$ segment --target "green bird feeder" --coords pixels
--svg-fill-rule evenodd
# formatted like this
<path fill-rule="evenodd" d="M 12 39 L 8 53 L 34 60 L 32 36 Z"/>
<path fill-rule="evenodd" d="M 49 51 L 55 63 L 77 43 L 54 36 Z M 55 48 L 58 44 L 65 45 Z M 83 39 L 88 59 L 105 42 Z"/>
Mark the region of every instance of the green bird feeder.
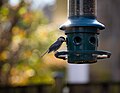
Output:
<path fill-rule="evenodd" d="M 101 23 L 96 20 L 95 9 L 96 9 L 95 6 L 96 0 L 68 0 L 69 8 L 68 21 L 63 24 L 59 29 L 65 31 L 66 39 L 67 51 L 61 51 L 56 53 L 55 55 L 57 58 L 66 59 L 68 60 L 68 63 L 84 64 L 85 63 L 93 63 L 97 62 L 98 59 L 102 59 L 109 58 L 111 55 L 111 53 L 107 51 L 98 51 L 97 49 L 98 45 L 98 41 L 99 41 L 98 37 L 100 33 L 100 29 L 101 30 L 105 29 L 105 26 Z"/>

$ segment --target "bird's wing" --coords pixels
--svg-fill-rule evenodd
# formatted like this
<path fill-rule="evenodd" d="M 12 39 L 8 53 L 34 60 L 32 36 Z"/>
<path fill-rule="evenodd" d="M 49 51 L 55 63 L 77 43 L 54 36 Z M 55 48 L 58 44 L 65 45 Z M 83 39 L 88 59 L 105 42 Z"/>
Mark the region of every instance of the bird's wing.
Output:
<path fill-rule="evenodd" d="M 56 42 L 50 46 L 48 53 L 50 53 L 50 52 L 58 50 L 62 44 L 63 43 L 56 41 L 58 42 Z"/>

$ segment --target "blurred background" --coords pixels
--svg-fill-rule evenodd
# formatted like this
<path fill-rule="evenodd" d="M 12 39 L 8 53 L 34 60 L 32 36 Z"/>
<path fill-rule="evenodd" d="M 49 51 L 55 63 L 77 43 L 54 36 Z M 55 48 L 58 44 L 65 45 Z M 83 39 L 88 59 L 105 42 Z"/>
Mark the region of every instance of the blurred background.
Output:
<path fill-rule="evenodd" d="M 8 85 L 13 86 L 23 86 L 41 84 L 55 84 L 56 77 L 62 77 L 65 83 L 68 79 L 72 80 L 68 72 L 70 68 L 69 64 L 65 61 L 54 58 L 54 53 L 48 54 L 41 58 L 40 59 L 40 55 L 47 50 L 50 45 L 60 36 L 63 35 L 64 37 L 64 32 L 59 30 L 59 26 L 64 23 L 67 19 L 67 0 L 0 0 L 0 86 L 4 86 Z M 118 0 L 97 0 L 97 19 L 105 25 L 106 29 L 102 31 L 100 35 L 99 50 L 108 50 L 112 52 L 112 55 L 110 59 L 99 61 L 95 64 L 85 65 L 76 71 L 75 71 L 78 77 L 88 78 L 84 82 L 108 82 L 112 81 L 119 82 L 120 80 L 120 54 L 119 45 L 120 30 L 119 32 L 120 26 L 120 12 L 119 14 L 120 5 L 119 7 L 120 1 Z M 61 51 L 65 49 L 66 45 L 65 44 L 61 47 Z"/>

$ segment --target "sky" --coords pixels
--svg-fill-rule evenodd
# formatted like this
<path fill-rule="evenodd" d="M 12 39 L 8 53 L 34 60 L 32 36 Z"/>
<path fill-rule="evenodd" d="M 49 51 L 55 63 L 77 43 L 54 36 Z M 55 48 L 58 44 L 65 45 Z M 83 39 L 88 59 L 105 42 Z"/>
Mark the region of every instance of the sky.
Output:
<path fill-rule="evenodd" d="M 55 0 L 25 0 L 28 1 L 32 1 L 33 2 L 32 5 L 33 10 L 34 9 L 41 8 L 41 9 L 46 5 L 53 5 L 55 2 Z M 10 4 L 13 6 L 17 5 L 20 1 L 21 0 L 9 0 Z"/>

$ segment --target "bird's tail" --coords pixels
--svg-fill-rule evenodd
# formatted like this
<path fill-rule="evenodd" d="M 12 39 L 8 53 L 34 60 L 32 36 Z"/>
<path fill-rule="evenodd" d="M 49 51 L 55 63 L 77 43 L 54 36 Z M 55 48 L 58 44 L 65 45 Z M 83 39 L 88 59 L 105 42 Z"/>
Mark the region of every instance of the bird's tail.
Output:
<path fill-rule="evenodd" d="M 41 55 L 40 56 L 41 59 L 46 53 L 48 53 L 49 50 L 46 51 Z"/>

